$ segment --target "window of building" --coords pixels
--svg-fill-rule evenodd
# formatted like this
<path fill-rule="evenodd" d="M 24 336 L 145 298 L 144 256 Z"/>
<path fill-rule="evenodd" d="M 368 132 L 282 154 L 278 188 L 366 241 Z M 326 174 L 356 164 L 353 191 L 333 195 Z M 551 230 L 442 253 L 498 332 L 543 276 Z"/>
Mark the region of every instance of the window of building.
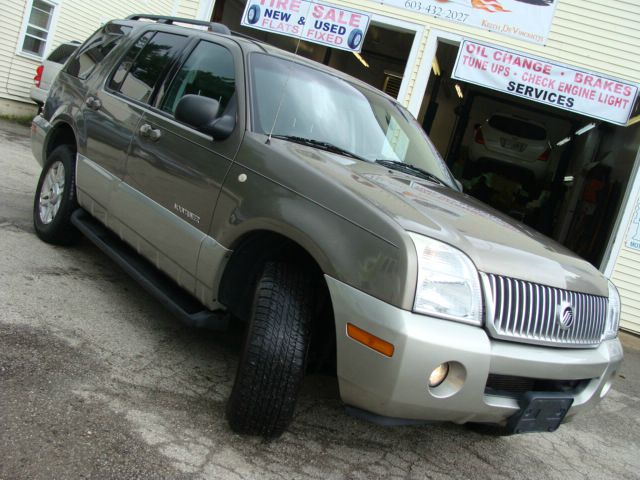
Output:
<path fill-rule="evenodd" d="M 224 111 L 235 91 L 235 74 L 232 54 L 225 48 L 210 42 L 202 41 L 196 47 L 175 77 L 162 103 L 161 110 L 173 114 L 179 101 L 184 95 L 193 94 L 207 97 L 217 100 L 220 104 L 220 112 Z"/>
<path fill-rule="evenodd" d="M 45 0 L 31 0 L 28 6 L 29 7 L 25 16 L 20 43 L 19 52 L 32 56 L 43 57 L 46 51 L 47 43 L 50 39 L 51 35 L 51 30 L 55 13 L 57 6 L 57 1 Z"/>

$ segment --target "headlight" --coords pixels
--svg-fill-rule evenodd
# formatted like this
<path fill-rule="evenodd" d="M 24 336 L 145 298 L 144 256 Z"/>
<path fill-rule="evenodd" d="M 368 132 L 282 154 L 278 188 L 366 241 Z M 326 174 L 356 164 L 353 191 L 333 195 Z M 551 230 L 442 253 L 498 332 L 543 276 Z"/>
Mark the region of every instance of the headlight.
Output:
<path fill-rule="evenodd" d="M 408 232 L 415 246 L 418 258 L 418 280 L 413 308 L 415 312 L 476 325 L 482 325 L 482 297 L 478 273 L 473 263 L 463 252 L 446 244 L 421 235 Z"/>
<path fill-rule="evenodd" d="M 617 289 L 611 281 L 608 281 L 609 293 L 607 314 L 606 321 L 606 326 L 604 334 L 604 339 L 612 339 L 616 338 L 618 334 L 620 315 L 620 298 Z"/>

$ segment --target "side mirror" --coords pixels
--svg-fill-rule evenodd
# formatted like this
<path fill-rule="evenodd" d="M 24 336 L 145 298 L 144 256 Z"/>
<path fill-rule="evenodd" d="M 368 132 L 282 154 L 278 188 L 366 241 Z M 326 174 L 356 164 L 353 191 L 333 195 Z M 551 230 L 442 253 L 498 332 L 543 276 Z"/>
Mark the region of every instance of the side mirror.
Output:
<path fill-rule="evenodd" d="M 175 117 L 177 120 L 186 124 L 205 134 L 210 135 L 216 140 L 224 140 L 230 136 L 235 126 L 235 117 L 230 115 L 225 115 L 218 118 L 220 111 L 220 105 L 218 101 L 212 98 L 189 94 L 182 97 L 176 106 Z"/>

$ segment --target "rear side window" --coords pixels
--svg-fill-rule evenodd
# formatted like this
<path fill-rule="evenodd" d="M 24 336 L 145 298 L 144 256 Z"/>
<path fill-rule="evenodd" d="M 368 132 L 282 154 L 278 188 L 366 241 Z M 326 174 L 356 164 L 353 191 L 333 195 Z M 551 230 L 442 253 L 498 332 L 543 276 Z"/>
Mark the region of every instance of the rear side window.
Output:
<path fill-rule="evenodd" d="M 65 70 L 69 74 L 77 77 L 81 79 L 85 79 L 93 72 L 95 68 L 113 49 L 131 29 L 131 27 L 114 24 L 107 24 L 99 30 L 82 46 L 78 52 L 69 62 Z"/>
<path fill-rule="evenodd" d="M 233 57 L 230 51 L 219 45 L 205 41 L 201 41 L 192 52 L 173 80 L 169 89 L 162 102 L 161 109 L 166 112 L 173 114 L 179 101 L 184 95 L 193 94 L 207 97 L 217 100 L 220 104 L 220 112 L 224 111 L 235 91 L 235 74 Z"/>
<path fill-rule="evenodd" d="M 48 61 L 53 62 L 60 64 L 64 64 L 68 59 L 78 48 L 79 44 L 75 45 L 71 44 L 61 44 L 55 49 L 53 51 L 47 58 Z"/>
<path fill-rule="evenodd" d="M 507 117 L 499 115 L 493 115 L 488 121 L 488 123 L 491 127 L 513 136 L 517 136 L 525 139 L 534 140 L 545 140 L 547 137 L 547 132 L 543 127 L 511 117 Z"/>
<path fill-rule="evenodd" d="M 149 32 L 138 40 L 125 56 L 116 70 L 109 83 L 109 88 L 119 92 L 130 99 L 148 103 L 155 88 L 159 83 L 171 62 L 182 49 L 186 43 L 187 37 L 185 36 L 160 32 Z"/>

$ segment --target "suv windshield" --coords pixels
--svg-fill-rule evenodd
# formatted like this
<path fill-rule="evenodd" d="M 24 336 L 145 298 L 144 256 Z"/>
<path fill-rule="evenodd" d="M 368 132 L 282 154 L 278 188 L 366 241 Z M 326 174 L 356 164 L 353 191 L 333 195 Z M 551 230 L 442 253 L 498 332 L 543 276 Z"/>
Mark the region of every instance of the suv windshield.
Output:
<path fill-rule="evenodd" d="M 300 143 L 304 139 L 308 140 L 308 145 L 331 145 L 334 151 L 342 150 L 354 157 L 373 162 L 382 160 L 390 169 L 395 161 L 416 167 L 452 186 L 452 178 L 442 159 L 418 124 L 404 108 L 388 98 L 369 89 L 352 83 L 326 72 L 285 59 L 255 53 L 251 58 L 253 131 L 268 134 L 273 130 L 273 136 L 289 138 Z"/>

